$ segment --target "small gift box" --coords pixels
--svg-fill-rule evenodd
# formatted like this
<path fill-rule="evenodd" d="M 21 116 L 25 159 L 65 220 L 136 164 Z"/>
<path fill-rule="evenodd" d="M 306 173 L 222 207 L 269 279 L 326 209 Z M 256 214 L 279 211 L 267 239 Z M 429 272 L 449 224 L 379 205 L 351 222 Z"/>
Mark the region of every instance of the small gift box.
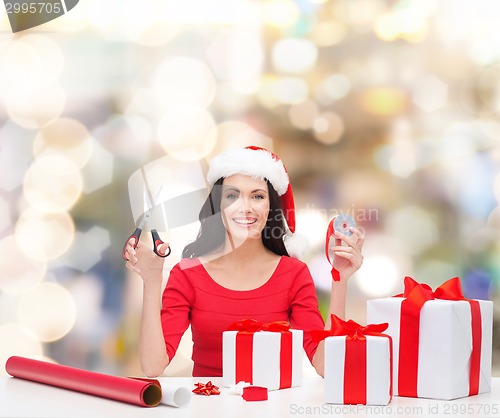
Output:
<path fill-rule="evenodd" d="M 284 321 L 263 324 L 251 319 L 246 319 L 232 324 L 227 331 L 223 332 L 223 385 L 227 387 L 236 384 L 241 381 L 273 390 L 301 386 L 302 379 L 303 331 L 290 329 L 290 325 Z"/>
<path fill-rule="evenodd" d="M 393 380 L 394 394 L 400 396 L 441 399 L 448 400 L 491 391 L 492 327 L 493 305 L 491 301 L 468 300 L 464 298 L 458 278 L 450 279 L 433 291 L 429 285 L 419 283 L 406 276 L 404 293 L 395 297 L 371 300 L 367 304 L 368 321 L 382 321 L 390 323 L 386 333 L 392 336 L 394 347 L 393 365 L 394 369 Z"/>
<path fill-rule="evenodd" d="M 326 403 L 346 404 L 386 405 L 392 400 L 392 390 L 391 386 L 392 378 L 392 344 L 390 336 L 381 333 L 387 328 L 387 324 L 373 324 L 362 326 L 351 319 L 347 322 L 331 314 L 331 330 L 310 331 L 314 341 L 325 340 L 324 374 L 325 390 L 325 399 Z"/>

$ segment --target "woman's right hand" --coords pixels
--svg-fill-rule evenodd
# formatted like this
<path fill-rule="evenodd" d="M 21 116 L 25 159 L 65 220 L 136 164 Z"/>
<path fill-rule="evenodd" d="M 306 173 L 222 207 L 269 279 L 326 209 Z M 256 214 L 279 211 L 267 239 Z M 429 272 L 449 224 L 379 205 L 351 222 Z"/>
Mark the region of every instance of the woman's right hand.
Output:
<path fill-rule="evenodd" d="M 132 238 L 127 244 L 125 250 L 125 254 L 127 259 L 126 268 L 140 275 L 144 281 L 154 280 L 160 278 L 161 281 L 164 262 L 165 259 L 156 255 L 151 248 L 139 240 L 136 248 L 133 247 L 134 241 Z M 168 251 L 168 243 L 164 243 L 159 247 L 159 251 L 162 252 Z"/>

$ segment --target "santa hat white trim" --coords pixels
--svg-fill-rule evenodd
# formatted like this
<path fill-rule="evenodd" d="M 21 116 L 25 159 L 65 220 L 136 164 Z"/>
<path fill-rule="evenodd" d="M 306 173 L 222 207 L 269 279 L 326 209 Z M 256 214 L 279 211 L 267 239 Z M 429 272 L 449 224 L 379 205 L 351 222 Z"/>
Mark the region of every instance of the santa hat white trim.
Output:
<path fill-rule="evenodd" d="M 211 162 L 207 177 L 208 181 L 211 187 L 218 179 L 237 174 L 242 174 L 261 179 L 266 178 L 273 186 L 279 196 L 284 195 L 288 189 L 289 181 L 288 175 L 281 160 L 275 159 L 269 151 L 262 149 L 257 149 L 244 148 L 240 149 L 231 149 L 220 154 L 213 158 Z"/>

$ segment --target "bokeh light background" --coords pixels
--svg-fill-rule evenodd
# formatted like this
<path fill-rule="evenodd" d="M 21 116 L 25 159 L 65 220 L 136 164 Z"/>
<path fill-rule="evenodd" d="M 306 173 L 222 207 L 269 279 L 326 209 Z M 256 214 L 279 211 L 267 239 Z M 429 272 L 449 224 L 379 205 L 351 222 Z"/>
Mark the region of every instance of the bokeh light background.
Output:
<path fill-rule="evenodd" d="M 400 293 L 405 274 L 435 286 L 454 276 L 460 276 L 467 297 L 495 300 L 494 374 L 500 377 L 500 35 L 497 25 L 500 2 L 483 0 L 267 0 L 83 0 L 67 15 L 42 26 L 13 35 L 2 2 L 0 12 L 0 374 L 7 357 L 14 354 L 40 358 L 82 368 L 123 375 L 139 374 L 138 339 L 142 291 L 141 280 L 124 269 L 120 249 L 133 228 L 127 186 L 128 177 L 143 165 L 167 155 L 183 161 L 206 161 L 224 148 L 254 144 L 270 148 L 285 161 L 294 186 L 298 213 L 298 228 L 312 243 L 305 257 L 315 279 L 323 313 L 331 279 L 323 251 L 325 227 L 332 214 L 349 213 L 366 232 L 365 263 L 349 284 L 348 316 L 364 323 L 366 299 Z M 197 231 L 195 225 L 168 232 L 174 251 L 169 264 L 177 262 L 183 245 Z M 188 333 L 168 374 L 189 374 L 190 343 Z"/>

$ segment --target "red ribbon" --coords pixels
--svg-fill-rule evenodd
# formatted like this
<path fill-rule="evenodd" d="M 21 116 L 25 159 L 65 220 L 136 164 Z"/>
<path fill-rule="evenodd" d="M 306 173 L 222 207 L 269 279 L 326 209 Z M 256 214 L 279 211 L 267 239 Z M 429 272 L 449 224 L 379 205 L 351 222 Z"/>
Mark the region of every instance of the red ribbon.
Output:
<path fill-rule="evenodd" d="M 398 382 L 398 392 L 399 396 L 417 397 L 419 333 L 420 329 L 420 314 L 423 306 L 428 300 L 441 299 L 456 301 L 463 300 L 469 302 L 471 310 L 472 346 L 469 381 L 469 396 L 477 394 L 479 390 L 480 362 L 482 334 L 480 305 L 478 301 L 464 298 L 459 278 L 455 277 L 445 282 L 434 291 L 430 286 L 424 283 L 419 283 L 407 276 L 404 280 L 404 293 L 396 296 L 404 297 L 401 307 L 400 336 Z"/>
<path fill-rule="evenodd" d="M 363 326 L 352 320 L 345 321 L 331 313 L 331 330 L 314 330 L 309 332 L 314 342 L 319 342 L 330 336 L 346 336 L 345 343 L 344 376 L 344 404 L 367 404 L 367 386 L 366 378 L 367 374 L 367 356 L 366 335 L 388 337 L 390 341 L 390 395 L 392 399 L 392 340 L 390 336 L 382 333 L 388 328 L 388 323 L 374 324 Z"/>
<path fill-rule="evenodd" d="M 253 319 L 245 319 L 236 322 L 230 325 L 227 330 L 230 331 L 238 331 L 236 338 L 236 358 L 235 383 L 242 381 L 253 384 L 253 335 L 258 331 L 281 332 L 280 349 L 280 389 L 292 387 L 292 334 L 290 331 L 290 324 L 285 321 L 277 321 L 263 324 Z"/>
<path fill-rule="evenodd" d="M 333 262 L 330 258 L 329 253 L 329 245 L 331 236 L 334 234 L 334 226 L 335 218 L 337 217 L 333 217 L 330 221 L 327 228 L 326 237 L 325 250 L 327 259 L 332 266 L 331 274 L 334 281 L 340 281 L 340 272 L 334 267 L 333 266 Z"/>

